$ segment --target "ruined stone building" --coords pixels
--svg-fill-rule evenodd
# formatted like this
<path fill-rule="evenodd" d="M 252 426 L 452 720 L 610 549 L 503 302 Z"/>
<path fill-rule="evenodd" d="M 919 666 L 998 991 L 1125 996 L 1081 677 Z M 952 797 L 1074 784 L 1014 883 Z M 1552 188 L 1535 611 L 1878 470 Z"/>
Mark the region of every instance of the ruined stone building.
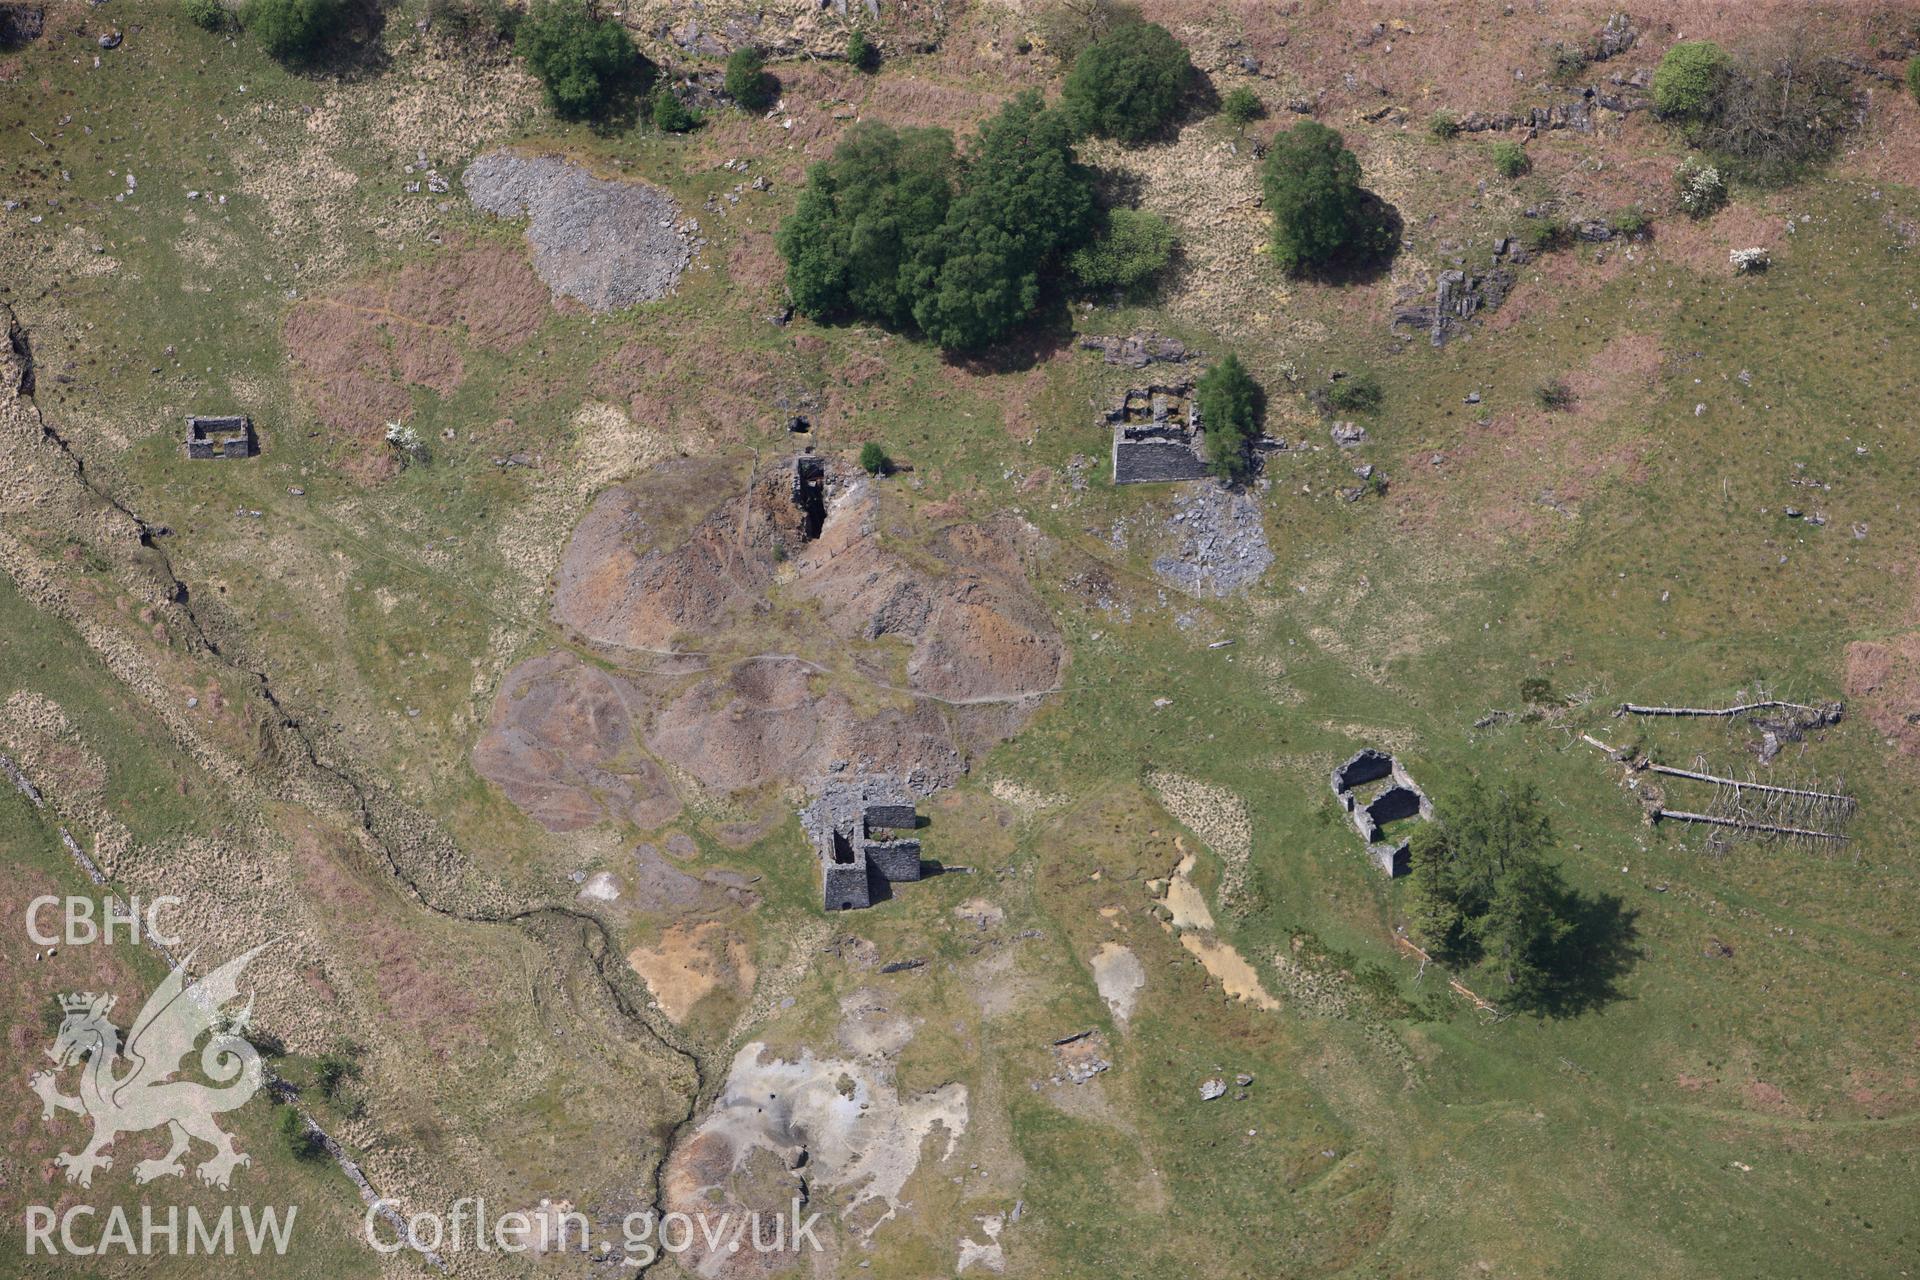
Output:
<path fill-rule="evenodd" d="M 1114 484 L 1200 480 L 1209 474 L 1203 447 L 1203 429 L 1191 382 L 1127 390 L 1106 417 L 1113 426 L 1112 456 Z"/>
<path fill-rule="evenodd" d="M 1368 857 L 1390 878 L 1406 874 L 1410 868 L 1410 842 L 1404 838 L 1392 843 L 1381 838 L 1386 824 L 1408 818 L 1432 819 L 1434 812 L 1431 802 L 1391 754 L 1372 748 L 1362 749 L 1331 773 L 1331 787 L 1367 847 Z"/>
<path fill-rule="evenodd" d="M 916 829 L 918 822 L 913 799 L 900 780 L 890 775 L 828 780 L 817 799 L 802 814 L 802 823 L 814 845 L 823 873 L 823 906 L 828 911 L 859 909 L 872 905 L 879 885 L 920 880 L 923 872 L 919 839 L 901 834 Z"/>
<path fill-rule="evenodd" d="M 188 429 L 185 444 L 188 457 L 195 460 L 247 458 L 258 451 L 251 418 L 243 416 L 191 416 L 186 419 Z"/>

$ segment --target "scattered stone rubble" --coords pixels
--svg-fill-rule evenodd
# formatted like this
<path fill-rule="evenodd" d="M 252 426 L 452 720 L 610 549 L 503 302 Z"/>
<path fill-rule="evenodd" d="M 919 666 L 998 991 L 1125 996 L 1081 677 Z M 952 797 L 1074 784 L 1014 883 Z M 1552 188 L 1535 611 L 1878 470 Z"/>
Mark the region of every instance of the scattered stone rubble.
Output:
<path fill-rule="evenodd" d="M 1432 803 L 1391 754 L 1374 748 L 1364 748 L 1333 771 L 1330 780 L 1335 796 L 1352 819 L 1372 861 L 1390 878 L 1406 874 L 1410 868 L 1409 842 L 1405 838 L 1394 844 L 1381 839 L 1384 824 L 1413 816 L 1430 821 L 1434 815 Z M 1362 802 L 1363 789 L 1384 779 L 1388 784 Z"/>
<path fill-rule="evenodd" d="M 1168 518 L 1167 527 L 1180 538 L 1176 549 L 1152 560 L 1152 572 L 1163 582 L 1191 595 L 1223 597 L 1257 582 L 1274 561 L 1266 536 L 1261 505 L 1255 494 L 1245 490 L 1210 485 L 1193 488 Z"/>
<path fill-rule="evenodd" d="M 1080 344 L 1081 349 L 1100 352 L 1106 364 L 1138 369 L 1157 363 L 1182 364 L 1190 358 L 1189 350 L 1177 339 L 1155 334 L 1138 334 L 1124 337 L 1108 335 L 1082 337 Z"/>
<path fill-rule="evenodd" d="M 527 156 L 499 150 L 477 158 L 461 179 L 476 208 L 500 217 L 529 216 L 527 236 L 534 248 L 533 264 L 538 275 L 555 292 L 603 313 L 670 295 L 695 254 L 705 243 L 696 220 L 682 217 L 680 208 L 668 193 L 643 182 L 597 179 L 580 166 L 556 157 Z"/>

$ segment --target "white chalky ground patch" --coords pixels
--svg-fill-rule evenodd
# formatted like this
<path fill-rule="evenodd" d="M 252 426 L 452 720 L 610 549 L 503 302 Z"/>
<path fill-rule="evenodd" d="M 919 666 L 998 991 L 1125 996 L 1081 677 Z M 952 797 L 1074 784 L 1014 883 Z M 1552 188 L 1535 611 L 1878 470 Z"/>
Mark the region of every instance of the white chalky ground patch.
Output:
<path fill-rule="evenodd" d="M 968 1124 L 968 1090 L 957 1082 L 903 1100 L 898 1096 L 890 1062 L 815 1056 L 809 1049 L 792 1061 L 771 1056 L 763 1042 L 744 1045 L 732 1061 L 726 1086 L 695 1137 L 714 1135 L 730 1141 L 736 1173 L 757 1147 L 779 1155 L 797 1146 L 806 1147 L 811 1181 L 826 1188 L 854 1192 L 841 1211 L 843 1218 L 870 1200 L 885 1204 L 886 1212 L 865 1229 L 868 1236 L 902 1207 L 901 1192 L 920 1162 L 923 1140 L 939 1127 L 947 1138 L 939 1159 L 950 1159 Z"/>
<path fill-rule="evenodd" d="M 1130 949 L 1118 943 L 1107 942 L 1090 958 L 1097 989 L 1112 1011 L 1116 1020 L 1123 1024 L 1127 1022 L 1146 983 L 1145 967 Z"/>

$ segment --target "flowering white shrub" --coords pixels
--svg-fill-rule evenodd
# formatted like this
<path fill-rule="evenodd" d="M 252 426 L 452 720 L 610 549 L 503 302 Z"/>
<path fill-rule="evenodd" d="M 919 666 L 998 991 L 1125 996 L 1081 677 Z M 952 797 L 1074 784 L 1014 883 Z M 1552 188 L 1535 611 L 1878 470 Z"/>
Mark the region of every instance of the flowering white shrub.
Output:
<path fill-rule="evenodd" d="M 1730 250 L 1729 259 L 1730 263 L 1737 272 L 1746 273 L 1765 270 L 1770 264 L 1770 255 L 1768 250 L 1763 247 Z"/>
<path fill-rule="evenodd" d="M 418 450 L 421 442 L 417 433 L 411 426 L 391 421 L 386 424 L 385 440 L 389 443 L 408 451 Z"/>
<path fill-rule="evenodd" d="M 1724 178 L 1715 166 L 1688 161 L 1675 173 L 1679 204 L 1692 217 L 1705 217 L 1725 203 L 1727 192 Z"/>

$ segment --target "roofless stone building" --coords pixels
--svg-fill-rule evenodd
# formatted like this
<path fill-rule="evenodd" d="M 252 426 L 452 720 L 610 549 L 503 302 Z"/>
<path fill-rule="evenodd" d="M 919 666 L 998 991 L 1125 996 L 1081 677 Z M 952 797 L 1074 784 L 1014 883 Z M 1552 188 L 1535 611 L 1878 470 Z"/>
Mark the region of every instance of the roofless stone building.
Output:
<path fill-rule="evenodd" d="M 878 884 L 915 881 L 922 877 L 921 845 L 917 838 L 901 834 L 915 829 L 919 825 L 913 798 L 899 779 L 888 774 L 828 781 L 817 799 L 802 814 L 802 821 L 821 863 L 823 875 L 823 904 L 827 912 L 871 907 Z"/>

